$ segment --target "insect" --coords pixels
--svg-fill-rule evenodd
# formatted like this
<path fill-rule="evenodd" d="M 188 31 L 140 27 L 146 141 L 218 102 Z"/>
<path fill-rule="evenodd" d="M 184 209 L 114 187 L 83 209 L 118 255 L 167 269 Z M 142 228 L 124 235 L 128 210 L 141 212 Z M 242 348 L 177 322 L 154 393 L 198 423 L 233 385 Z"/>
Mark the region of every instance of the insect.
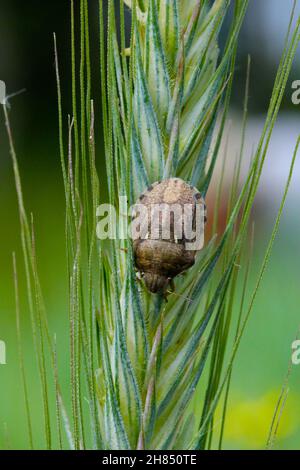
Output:
<path fill-rule="evenodd" d="M 190 268 L 194 263 L 197 252 L 202 248 L 204 241 L 204 227 L 206 220 L 206 208 L 204 200 L 199 191 L 180 178 L 170 178 L 152 184 L 139 198 L 133 209 L 132 219 L 138 229 L 138 235 L 133 236 L 133 246 L 135 265 L 148 290 L 152 293 L 166 293 L 167 289 L 172 286 L 173 280 L 177 275 Z"/>

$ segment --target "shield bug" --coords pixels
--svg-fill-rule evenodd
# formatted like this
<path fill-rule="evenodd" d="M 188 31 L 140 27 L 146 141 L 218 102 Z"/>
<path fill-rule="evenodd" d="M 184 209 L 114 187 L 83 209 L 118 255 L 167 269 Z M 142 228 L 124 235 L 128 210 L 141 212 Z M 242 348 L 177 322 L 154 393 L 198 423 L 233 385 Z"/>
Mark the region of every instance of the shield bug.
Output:
<path fill-rule="evenodd" d="M 204 227 L 206 220 L 206 209 L 204 200 L 198 190 L 180 178 L 171 178 L 152 184 L 139 198 L 132 211 L 132 231 L 134 255 L 136 268 L 150 293 L 165 293 L 168 287 L 176 276 L 194 265 L 196 253 L 203 247 L 204 239 Z"/>

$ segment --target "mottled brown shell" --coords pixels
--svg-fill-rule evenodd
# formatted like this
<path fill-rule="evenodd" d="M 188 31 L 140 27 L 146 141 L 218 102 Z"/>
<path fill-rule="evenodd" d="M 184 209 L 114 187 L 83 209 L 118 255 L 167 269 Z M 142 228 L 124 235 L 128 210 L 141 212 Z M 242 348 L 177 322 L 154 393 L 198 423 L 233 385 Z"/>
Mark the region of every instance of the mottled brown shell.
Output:
<path fill-rule="evenodd" d="M 136 239 L 133 242 L 135 260 L 135 264 L 149 291 L 153 293 L 160 292 L 165 292 L 168 285 L 173 278 L 193 265 L 195 260 L 196 251 L 186 250 L 186 243 L 184 225 L 182 231 L 184 236 L 178 240 L 174 235 L 174 231 L 171 230 L 169 239 L 151 239 L 151 227 L 149 226 L 149 231 L 145 237 Z M 205 209 L 205 202 L 198 190 L 179 178 L 170 178 L 153 184 L 142 194 L 136 204 L 142 204 L 149 208 L 154 204 L 164 204 L 168 205 L 179 204 L 181 205 L 188 204 L 196 205 L 201 203 Z M 163 218 L 160 221 L 159 232 L 164 223 Z"/>

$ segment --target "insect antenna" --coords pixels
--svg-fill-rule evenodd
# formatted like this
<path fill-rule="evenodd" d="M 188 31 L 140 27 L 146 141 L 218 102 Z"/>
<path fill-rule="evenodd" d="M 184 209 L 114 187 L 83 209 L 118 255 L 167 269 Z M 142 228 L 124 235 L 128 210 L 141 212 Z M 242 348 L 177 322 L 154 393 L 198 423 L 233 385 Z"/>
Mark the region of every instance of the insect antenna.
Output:
<path fill-rule="evenodd" d="M 166 293 L 171 295 L 175 295 L 176 296 L 184 299 L 190 302 L 193 302 L 193 299 L 186 297 L 180 294 L 175 293 L 174 291 L 166 290 Z"/>

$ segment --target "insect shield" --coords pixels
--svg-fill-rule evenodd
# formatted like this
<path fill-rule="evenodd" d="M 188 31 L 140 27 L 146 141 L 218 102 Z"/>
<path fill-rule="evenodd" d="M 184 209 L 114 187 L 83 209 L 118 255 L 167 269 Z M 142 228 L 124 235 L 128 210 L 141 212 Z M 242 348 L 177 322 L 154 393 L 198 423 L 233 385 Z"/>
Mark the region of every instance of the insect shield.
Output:
<path fill-rule="evenodd" d="M 0 80 L 0 104 L 4 105 L 5 104 L 6 92 L 6 86 L 4 81 Z"/>
<path fill-rule="evenodd" d="M 204 227 L 206 219 L 206 209 L 204 200 L 198 190 L 179 178 L 170 178 L 153 184 L 140 197 L 132 213 L 132 235 L 136 267 L 144 281 L 147 288 L 151 293 L 165 293 L 169 285 L 177 275 L 188 269 L 194 264 L 196 254 L 204 246 Z"/>
<path fill-rule="evenodd" d="M 6 365 L 6 345 L 4 341 L 0 340 L 0 365 Z"/>

